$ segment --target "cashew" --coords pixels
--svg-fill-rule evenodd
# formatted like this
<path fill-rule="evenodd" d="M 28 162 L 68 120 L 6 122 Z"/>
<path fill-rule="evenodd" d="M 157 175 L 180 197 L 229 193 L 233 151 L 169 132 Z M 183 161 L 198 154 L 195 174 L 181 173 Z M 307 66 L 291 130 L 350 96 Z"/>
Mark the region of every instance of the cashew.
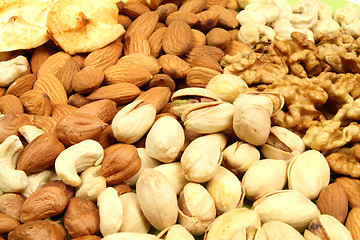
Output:
<path fill-rule="evenodd" d="M 0 146 L 0 191 L 5 192 L 3 193 L 10 192 L 19 192 L 25 189 L 28 185 L 28 180 L 27 176 L 25 172 L 20 170 L 16 170 L 16 164 L 20 154 L 23 149 L 23 146 L 18 136 L 14 135 L 10 135 L 12 136 L 7 137 L 4 141 Z"/>
<path fill-rule="evenodd" d="M 89 139 L 80 142 L 76 144 L 69 147 L 59 154 L 55 161 L 55 168 L 56 172 L 59 177 L 64 183 L 72 186 L 77 187 L 81 184 L 81 180 L 77 173 L 83 171 L 91 166 L 96 166 L 100 165 L 103 159 L 104 154 L 104 150 L 100 144 L 96 141 Z"/>
<path fill-rule="evenodd" d="M 57 176 L 55 171 L 53 170 L 44 170 L 44 171 L 32 174 L 28 176 L 28 187 L 27 187 L 21 192 L 22 196 L 23 196 L 26 198 L 28 197 L 37 190 L 44 186 L 47 182 L 54 180 L 58 180 L 58 176 Z"/>
<path fill-rule="evenodd" d="M 268 2 L 268 0 L 237 0 L 238 4 L 239 4 L 240 8 L 245 9 L 246 6 L 252 3 L 257 3 L 264 4 Z"/>
<path fill-rule="evenodd" d="M 280 19 L 273 24 L 277 37 L 281 38 L 279 39 L 290 40 L 291 38 L 291 33 L 294 32 L 298 32 L 303 33 L 305 34 L 307 39 L 313 41 L 314 41 L 313 32 L 310 30 L 305 28 L 301 29 L 296 28 L 293 26 L 292 25 L 289 19 L 283 18 L 281 19 Z"/>
<path fill-rule="evenodd" d="M 290 20 L 293 26 L 297 28 L 302 28 L 311 29 L 316 23 L 318 19 L 318 10 L 316 4 L 311 0 L 299 0 L 293 7 L 293 12 L 295 13 L 290 16 Z"/>
<path fill-rule="evenodd" d="M 20 134 L 25 138 L 28 143 L 29 143 L 37 137 L 45 133 L 44 131 L 34 126 L 30 125 L 25 125 L 19 128 L 19 130 Z"/>
<path fill-rule="evenodd" d="M 14 81 L 25 74 L 29 66 L 29 64 L 26 58 L 25 57 L 21 55 L 13 59 L 6 61 L 1 61 L 0 64 L 0 74 L 1 72 L 0 79 L 0 87 L 6 87 L 8 86 Z"/>
<path fill-rule="evenodd" d="M 252 47 L 254 47 L 256 43 L 261 42 L 268 42 L 271 40 L 273 40 L 276 34 L 275 30 L 270 27 L 257 23 L 247 23 L 243 25 L 242 25 L 239 31 L 238 35 L 238 39 L 242 42 Z"/>
<path fill-rule="evenodd" d="M 117 192 L 113 187 L 109 187 L 102 191 L 99 195 L 97 201 L 97 205 L 99 209 L 100 221 L 100 231 L 104 237 L 111 234 L 118 232 L 122 224 L 123 212 L 122 204 Z"/>
<path fill-rule="evenodd" d="M 270 3 L 278 7 L 279 11 L 279 15 L 278 18 L 288 18 L 292 13 L 292 7 L 288 1 L 286 0 L 270 0 Z"/>
<path fill-rule="evenodd" d="M 341 29 L 341 27 L 338 22 L 331 18 L 329 19 L 327 19 L 319 20 L 313 28 L 312 30 L 314 34 L 315 38 L 317 36 L 323 35 L 334 34 Z"/>
<path fill-rule="evenodd" d="M 99 176 L 101 165 L 98 166 L 90 167 L 83 172 L 80 176 L 81 181 L 81 185 L 77 188 L 76 193 L 76 197 L 80 197 L 91 201 L 96 202 L 98 196 L 102 191 L 106 189 L 106 180 L 103 176 Z"/>
<path fill-rule="evenodd" d="M 349 25 L 359 20 L 359 11 L 356 5 L 352 3 L 348 3 L 342 8 L 337 9 L 334 14 L 334 19 L 340 23 L 342 25 Z"/>

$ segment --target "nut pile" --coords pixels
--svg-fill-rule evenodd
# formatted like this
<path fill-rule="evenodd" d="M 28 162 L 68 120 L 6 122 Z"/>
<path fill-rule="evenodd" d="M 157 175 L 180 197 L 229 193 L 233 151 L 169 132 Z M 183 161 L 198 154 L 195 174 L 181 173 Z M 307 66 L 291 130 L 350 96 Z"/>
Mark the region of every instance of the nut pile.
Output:
<path fill-rule="evenodd" d="M 79 240 L 164 239 L 202 239 L 206 240 L 235 239 L 360 239 L 360 234 L 359 125 L 360 67 L 358 58 L 360 39 L 353 31 L 360 21 L 355 12 L 344 14 L 353 5 L 348 5 L 333 14 L 329 7 L 315 0 L 301 0 L 293 8 L 285 1 L 181 0 L 129 0 L 125 2 L 87 0 L 86 4 L 67 0 L 30 2 L 20 1 L 6 1 L 1 7 L 10 18 L 0 22 L 7 30 L 10 23 L 19 28 L 39 29 L 32 40 L 24 35 L 19 46 L 15 40 L 0 43 L 0 152 L 0 239 L 75 239 Z M 26 7 L 36 9 L 32 18 L 19 10 Z M 335 28 L 336 32 L 326 32 L 325 24 Z"/>

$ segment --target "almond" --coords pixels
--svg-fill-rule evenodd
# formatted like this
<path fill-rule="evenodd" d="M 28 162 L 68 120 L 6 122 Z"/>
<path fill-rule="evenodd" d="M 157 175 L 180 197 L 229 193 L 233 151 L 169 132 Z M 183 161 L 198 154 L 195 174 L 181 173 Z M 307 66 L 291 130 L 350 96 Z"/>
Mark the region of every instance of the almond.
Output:
<path fill-rule="evenodd" d="M 58 72 L 56 77 L 59 79 L 63 86 L 67 94 L 70 94 L 73 90 L 72 84 L 73 78 L 73 77 L 76 73 L 80 71 L 80 66 L 78 62 L 72 57 L 66 61 L 64 65 Z"/>
<path fill-rule="evenodd" d="M 95 140 L 99 142 L 99 143 L 104 149 L 118 142 L 116 138 L 115 138 L 111 129 L 111 125 L 108 125 L 97 139 Z"/>
<path fill-rule="evenodd" d="M 62 226 L 58 221 L 46 220 L 37 220 L 33 221 L 30 221 L 15 228 L 14 231 L 10 232 L 8 236 L 8 240 L 17 240 L 44 239 L 61 240 L 66 239 L 67 235 L 65 230 Z"/>
<path fill-rule="evenodd" d="M 172 22 L 177 21 L 182 21 L 186 23 L 191 27 L 195 25 L 199 20 L 198 16 L 194 13 L 186 11 L 177 11 L 179 12 L 170 13 L 166 19 L 165 23 L 169 26 Z"/>
<path fill-rule="evenodd" d="M 209 81 L 215 76 L 221 74 L 217 71 L 209 68 L 203 67 L 193 67 L 188 73 L 186 78 L 186 82 L 189 87 L 200 87 L 205 88 Z"/>
<path fill-rule="evenodd" d="M 75 191 L 73 187 L 69 185 L 66 184 L 60 180 L 52 180 L 48 182 L 42 187 L 53 186 L 57 187 L 64 191 L 65 194 L 67 198 L 67 200 L 68 204 L 70 200 L 74 197 Z"/>
<path fill-rule="evenodd" d="M 128 103 L 135 99 L 140 93 L 140 90 L 135 84 L 123 82 L 124 83 L 113 84 L 108 86 L 104 86 L 97 89 L 88 96 L 86 98 L 87 100 L 94 101 L 104 99 L 109 99 L 114 101 L 119 105 Z"/>
<path fill-rule="evenodd" d="M 159 16 L 159 20 L 157 21 L 161 22 L 165 21 L 166 18 L 172 13 L 176 12 L 178 8 L 177 5 L 176 5 L 172 3 L 167 3 L 169 4 L 160 5 L 156 10 Z"/>
<path fill-rule="evenodd" d="M 132 190 L 130 186 L 125 182 L 122 182 L 112 187 L 117 191 L 118 195 L 119 196 L 120 196 L 124 194 L 132 192 Z"/>
<path fill-rule="evenodd" d="M 98 118 L 102 121 L 106 123 L 107 123 L 113 119 L 117 112 L 116 109 L 116 104 L 114 101 L 107 99 L 102 99 L 104 100 L 100 100 L 89 103 L 84 105 L 75 111 L 77 113 L 83 113 L 88 114 L 94 116 Z"/>
<path fill-rule="evenodd" d="M 143 100 L 147 103 L 152 104 L 155 108 L 157 112 L 160 112 L 169 101 L 170 100 L 171 92 L 169 88 L 167 87 L 153 87 L 146 91 L 141 93 L 136 99 L 137 100 Z"/>
<path fill-rule="evenodd" d="M 84 66 L 86 67 L 90 66 L 100 68 L 98 69 L 104 70 L 109 67 L 115 64 L 122 54 L 123 48 L 123 44 L 119 42 L 115 41 L 102 48 L 92 51 L 84 60 Z"/>
<path fill-rule="evenodd" d="M 27 74 L 17 79 L 9 85 L 9 86 L 6 91 L 6 94 L 11 94 L 16 96 L 19 97 L 25 92 L 32 89 L 34 84 L 37 79 L 35 74 Z"/>
<path fill-rule="evenodd" d="M 348 177 L 339 177 L 335 179 L 335 182 L 337 182 L 341 184 L 347 194 L 349 202 L 349 206 L 352 208 L 356 207 L 360 207 L 360 180 Z"/>
<path fill-rule="evenodd" d="M 218 26 L 222 28 L 229 29 L 234 29 L 238 27 L 239 26 L 239 22 L 237 21 L 236 17 L 231 10 L 225 8 L 225 7 L 218 5 L 213 5 L 208 8 L 208 10 L 219 14 L 219 17 L 217 25 Z"/>
<path fill-rule="evenodd" d="M 136 85 L 136 86 L 140 87 L 147 83 L 152 77 L 151 73 L 146 69 L 142 66 L 138 64 L 117 64 L 115 65 L 110 67 L 106 69 L 104 73 L 105 75 L 104 83 L 107 84 L 127 83 L 131 83 Z"/>
<path fill-rule="evenodd" d="M 151 49 L 150 50 L 150 45 L 147 39 L 143 34 L 136 31 L 136 32 L 133 33 L 125 38 L 124 53 L 124 55 L 127 55 L 135 53 L 142 53 L 148 55 L 150 55 Z"/>
<path fill-rule="evenodd" d="M 206 35 L 207 45 L 212 46 L 219 47 L 217 48 L 223 49 L 227 46 L 230 41 L 230 37 L 229 32 L 221 28 L 213 28 L 213 29 L 209 31 Z"/>
<path fill-rule="evenodd" d="M 165 23 L 159 22 L 156 24 L 155 30 L 154 28 L 154 32 L 159 29 L 162 28 L 166 28 L 167 26 Z"/>
<path fill-rule="evenodd" d="M 320 193 L 318 198 L 316 204 L 322 214 L 327 214 L 332 216 L 336 218 L 342 223 L 344 223 L 348 212 L 348 198 L 346 193 L 344 189 L 340 183 L 338 183 L 334 182 L 325 187 Z"/>
<path fill-rule="evenodd" d="M 165 53 L 177 55 L 179 56 L 185 54 L 190 48 L 191 47 L 192 35 L 191 29 L 189 25 L 182 21 L 175 21 L 171 23 L 170 24 L 165 32 L 163 40 L 163 49 Z"/>
<path fill-rule="evenodd" d="M 56 52 L 52 49 L 43 45 L 41 46 L 36 48 L 33 53 L 31 57 L 30 65 L 31 67 L 32 73 L 37 74 L 41 65 L 51 56 Z"/>
<path fill-rule="evenodd" d="M 19 99 L 24 107 L 24 111 L 29 114 L 50 116 L 52 112 L 52 104 L 50 99 L 48 95 L 45 93 L 41 91 L 32 89 L 22 94 Z"/>
<path fill-rule="evenodd" d="M 2 143 L 5 139 L 11 135 L 15 135 L 19 136 L 19 134 L 18 130 L 21 126 L 28 125 L 32 125 L 31 121 L 31 117 L 25 114 L 6 114 L 8 115 L 4 115 L 0 116 L 0 143 Z"/>
<path fill-rule="evenodd" d="M 201 56 L 207 56 L 213 59 L 218 62 L 223 58 L 224 54 L 224 52 L 220 49 L 216 47 L 212 46 L 202 45 L 201 45 L 193 47 L 186 55 L 186 56 L 185 60 L 189 63 L 192 63 L 194 58 L 194 57 Z"/>
<path fill-rule="evenodd" d="M 25 198 L 21 195 L 18 193 L 6 193 L 0 196 L 0 212 L 12 217 L 18 220 L 19 222 L 20 218 L 20 211 L 21 207 L 25 200 Z"/>
<path fill-rule="evenodd" d="M 158 57 L 163 48 L 163 39 L 167 28 L 161 28 L 154 31 L 154 32 L 149 38 L 148 40 L 150 48 L 150 55 L 156 58 Z"/>
<path fill-rule="evenodd" d="M 107 124 L 102 121 L 98 118 L 94 116 L 88 114 L 80 113 L 75 112 L 62 117 L 57 123 L 55 127 L 55 133 L 59 140 L 67 147 L 80 142 L 87 139 L 94 139 L 98 138 L 107 125 Z"/>
<path fill-rule="evenodd" d="M 73 78 L 72 85 L 73 89 L 77 92 L 83 94 L 87 94 L 93 91 L 99 87 L 102 83 L 104 79 L 104 73 L 100 68 L 93 66 L 87 66 L 75 74 Z"/>
<path fill-rule="evenodd" d="M 33 121 L 33 125 L 39 128 L 45 132 L 46 133 L 50 133 L 54 134 L 55 132 L 55 126 L 57 122 L 52 117 L 48 116 L 41 116 L 35 115 Z"/>
<path fill-rule="evenodd" d="M 347 217 L 347 219 L 345 225 L 346 227 L 350 232 L 354 240 L 360 239 L 360 207 L 356 207 L 352 209 L 351 209 Z"/>
<path fill-rule="evenodd" d="M 228 30 L 228 32 L 230 36 L 230 40 L 233 41 L 237 41 L 238 39 L 238 37 L 239 29 L 231 29 L 233 30 Z"/>
<path fill-rule="evenodd" d="M 123 29 L 127 29 L 130 25 L 132 22 L 131 18 L 125 15 L 119 14 L 118 17 L 118 23 L 122 25 L 125 28 Z"/>
<path fill-rule="evenodd" d="M 119 143 L 111 146 L 105 149 L 104 154 L 104 158 L 100 170 L 100 176 L 105 177 L 108 185 L 115 185 L 120 183 L 130 177 L 136 174 L 139 170 L 141 166 L 141 160 L 134 145 L 127 144 L 123 144 Z"/>
<path fill-rule="evenodd" d="M 147 12 L 150 12 L 150 9 L 146 6 L 143 4 L 139 2 L 127 2 L 123 5 L 122 10 L 125 14 L 133 19 L 135 19 L 141 15 Z"/>
<path fill-rule="evenodd" d="M 78 93 L 71 95 L 69 98 L 69 104 L 76 107 L 80 107 L 90 102 L 90 101 L 86 99 L 86 96 L 79 93 Z"/>
<path fill-rule="evenodd" d="M 206 38 L 205 34 L 200 31 L 196 29 L 191 29 L 193 37 L 192 43 L 192 47 L 193 47 L 201 45 L 206 45 Z"/>
<path fill-rule="evenodd" d="M 176 85 L 174 81 L 169 75 L 165 74 L 157 74 L 145 85 L 145 89 L 149 89 L 155 87 L 168 87 L 172 93 L 175 89 Z"/>
<path fill-rule="evenodd" d="M 227 6 L 229 2 L 229 0 L 207 0 L 207 8 L 213 5 L 219 5 L 223 7 L 227 7 Z"/>
<path fill-rule="evenodd" d="M 55 76 L 57 76 L 58 73 L 62 67 L 63 67 L 67 60 L 71 58 L 71 55 L 65 52 L 61 51 L 54 54 L 47 58 L 40 67 L 38 71 L 37 76 L 38 78 L 42 77 L 42 76 L 50 73 L 51 74 Z"/>
<path fill-rule="evenodd" d="M 193 27 L 202 32 L 206 32 L 210 30 L 216 26 L 218 22 L 219 18 L 219 14 L 218 12 L 210 11 L 206 10 L 197 14 L 198 20 L 197 24 Z"/>
<path fill-rule="evenodd" d="M 231 40 L 233 41 L 230 41 L 224 50 L 224 54 L 227 55 L 233 56 L 239 53 L 239 52 L 243 52 L 245 51 L 249 52 L 253 51 L 250 47 L 245 44 L 240 42 L 236 40 Z"/>
<path fill-rule="evenodd" d="M 36 191 L 27 198 L 23 204 L 21 210 L 21 222 L 25 223 L 30 221 L 44 219 L 50 217 L 55 216 L 63 212 L 65 208 L 67 203 L 67 199 L 64 191 L 57 187 L 51 186 L 43 187 Z"/>
<path fill-rule="evenodd" d="M 7 94 L 1 97 L 0 98 L 0 113 L 3 114 L 17 114 L 24 113 L 24 109 L 22 104 L 18 97 L 11 95 Z"/>
<path fill-rule="evenodd" d="M 0 97 L 4 96 L 6 93 L 6 88 L 4 87 L 0 87 Z"/>
<path fill-rule="evenodd" d="M 52 114 L 51 115 L 53 119 L 57 122 L 64 116 L 68 115 L 75 112 L 78 108 L 74 106 L 67 104 L 57 104 L 53 106 Z"/>
<path fill-rule="evenodd" d="M 17 226 L 20 226 L 20 223 L 14 218 L 3 213 L 0 213 L 0 235 L 6 235 L 10 232 L 14 230 Z"/>
<path fill-rule="evenodd" d="M 67 100 L 67 95 L 64 87 L 58 78 L 56 77 L 52 74 L 42 74 L 35 83 L 33 89 L 41 91 L 47 94 L 51 100 L 52 104 L 66 104 L 68 99 Z"/>
<path fill-rule="evenodd" d="M 239 5 L 237 1 L 238 0 L 228 0 L 228 4 L 227 4 L 226 8 L 229 9 L 237 11 L 239 10 Z M 226 0 L 221 0 L 224 1 Z"/>
<path fill-rule="evenodd" d="M 179 11 L 186 11 L 194 13 L 198 13 L 204 10 L 207 4 L 207 0 L 187 0 L 180 6 Z"/>
<path fill-rule="evenodd" d="M 37 137 L 28 144 L 21 153 L 18 159 L 17 165 L 17 169 L 25 171 L 28 174 L 40 172 L 45 170 L 49 168 L 54 165 L 56 157 L 65 149 L 64 145 L 62 144 L 54 134 L 46 133 Z"/>
<path fill-rule="evenodd" d="M 125 36 L 125 38 L 126 38 L 135 32 L 142 34 L 145 38 L 149 38 L 150 36 L 153 32 L 158 21 L 159 17 L 158 13 L 154 11 L 150 12 L 147 12 L 143 14 L 134 20 L 127 29 Z"/>
<path fill-rule="evenodd" d="M 204 55 L 202 56 L 195 56 L 193 59 L 192 63 L 190 64 L 192 68 L 195 67 L 204 67 L 212 69 L 217 71 L 221 73 L 223 72 L 221 65 L 216 61 L 212 58 L 208 56 Z"/>
<path fill-rule="evenodd" d="M 187 74 L 190 70 L 191 69 L 190 65 L 179 57 L 175 55 L 171 54 L 164 54 L 166 55 L 162 55 L 159 59 L 160 65 L 161 63 L 162 70 L 164 73 L 175 79 L 178 79 L 185 78 Z"/>
<path fill-rule="evenodd" d="M 143 67 L 151 73 L 151 75 L 155 75 L 156 74 L 160 71 L 161 67 L 158 60 L 154 57 L 149 55 L 147 55 L 140 53 L 135 53 L 133 54 L 132 54 L 124 56 L 117 61 L 117 64 L 124 64 L 129 65 L 133 64 L 142 66 Z"/>
<path fill-rule="evenodd" d="M 73 59 L 77 62 L 81 69 L 84 68 L 84 64 L 85 56 L 87 55 L 83 54 L 79 53 L 81 54 L 77 54 L 73 56 Z"/>

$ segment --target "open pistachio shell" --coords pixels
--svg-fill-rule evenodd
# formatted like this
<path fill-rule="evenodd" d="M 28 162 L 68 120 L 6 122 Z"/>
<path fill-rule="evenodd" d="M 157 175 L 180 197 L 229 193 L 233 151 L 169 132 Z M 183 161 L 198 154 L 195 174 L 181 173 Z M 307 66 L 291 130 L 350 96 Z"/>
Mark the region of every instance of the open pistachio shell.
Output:
<path fill-rule="evenodd" d="M 271 116 L 274 116 L 277 112 L 283 108 L 285 101 L 285 100 L 281 93 L 275 92 L 250 92 L 249 95 L 259 95 L 264 96 L 270 99 L 272 103 L 272 109 Z"/>
<path fill-rule="evenodd" d="M 181 225 L 177 224 L 174 225 L 169 227 L 160 232 L 157 236 L 158 239 L 169 240 L 195 240 L 193 236 Z"/>
<path fill-rule="evenodd" d="M 292 240 L 304 240 L 304 237 L 295 229 L 289 225 L 283 222 L 279 221 L 270 221 L 268 222 L 267 222 L 262 225 L 262 229 L 265 233 L 268 240 L 291 239 Z"/>

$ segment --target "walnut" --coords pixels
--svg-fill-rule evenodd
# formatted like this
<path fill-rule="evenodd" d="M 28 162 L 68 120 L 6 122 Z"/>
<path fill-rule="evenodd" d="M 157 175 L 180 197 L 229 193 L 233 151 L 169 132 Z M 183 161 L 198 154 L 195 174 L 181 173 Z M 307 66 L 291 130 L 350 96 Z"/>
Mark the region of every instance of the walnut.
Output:
<path fill-rule="evenodd" d="M 354 178 L 359 178 L 360 176 L 360 144 L 353 144 L 355 145 L 349 148 L 342 148 L 339 150 L 327 156 L 326 159 L 327 160 L 332 171 L 333 171 L 338 174 L 348 175 Z"/>

